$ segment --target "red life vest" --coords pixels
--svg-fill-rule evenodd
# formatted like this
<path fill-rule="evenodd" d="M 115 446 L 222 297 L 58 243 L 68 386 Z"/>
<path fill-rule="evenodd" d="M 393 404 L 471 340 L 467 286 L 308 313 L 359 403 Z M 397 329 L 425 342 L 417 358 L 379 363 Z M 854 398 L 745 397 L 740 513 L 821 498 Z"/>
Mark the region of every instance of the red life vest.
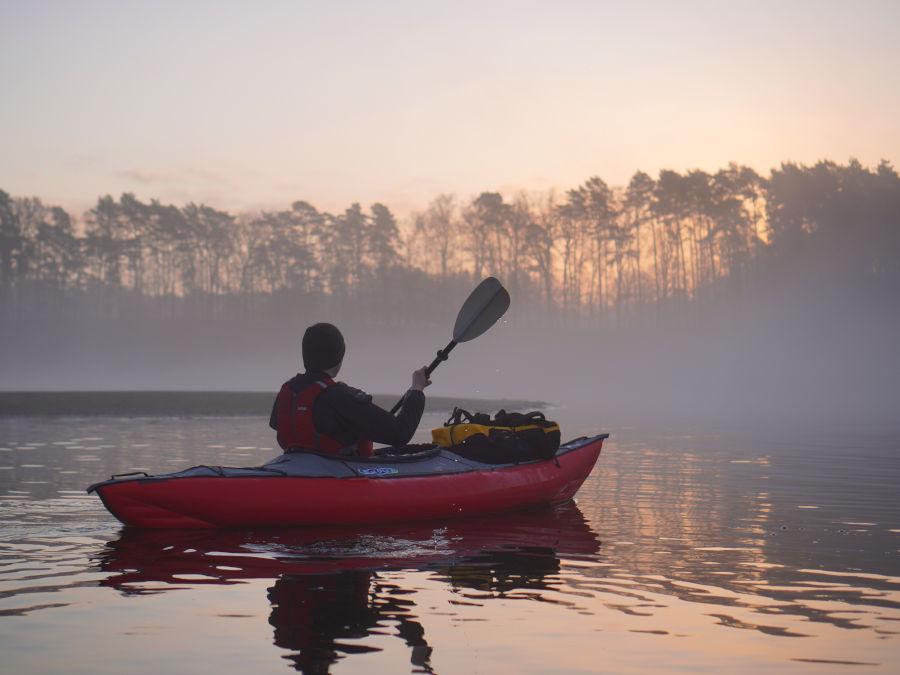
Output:
<path fill-rule="evenodd" d="M 331 454 L 349 454 L 354 450 L 358 456 L 368 457 L 373 455 L 372 441 L 358 439 L 355 446 L 346 446 L 342 443 L 317 431 L 314 427 L 312 413 L 314 402 L 321 392 L 337 383 L 329 378 L 324 378 L 315 382 L 300 392 L 293 392 L 288 381 L 283 385 L 277 399 L 277 441 L 283 449 L 301 448 Z"/>

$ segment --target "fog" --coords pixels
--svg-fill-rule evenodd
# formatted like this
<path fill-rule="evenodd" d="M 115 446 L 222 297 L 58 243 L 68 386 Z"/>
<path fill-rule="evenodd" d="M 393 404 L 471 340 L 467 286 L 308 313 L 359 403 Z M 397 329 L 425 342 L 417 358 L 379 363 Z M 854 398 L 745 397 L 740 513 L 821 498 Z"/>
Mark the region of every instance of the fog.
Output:
<path fill-rule="evenodd" d="M 513 298 L 509 311 L 493 328 L 471 342 L 460 344 L 436 371 L 427 393 L 436 396 L 544 401 L 552 415 L 595 419 L 598 427 L 649 422 L 776 424 L 793 421 L 804 424 L 893 422 L 898 419 L 900 322 L 893 297 L 824 294 L 803 284 L 774 285 L 750 295 L 685 317 L 673 317 L 650 326 L 610 327 L 536 323 Z M 333 320 L 344 330 L 348 352 L 339 379 L 370 392 L 399 395 L 408 387 L 411 370 L 429 362 L 450 339 L 455 315 L 464 297 L 450 298 L 441 310 L 447 319 L 416 327 L 414 320 L 396 328 L 324 315 L 294 316 L 289 328 L 276 324 L 152 319 L 138 316 L 122 320 L 71 317 L 24 320 L 3 326 L 0 385 L 2 390 L 193 390 L 272 391 L 301 368 L 300 341 L 304 324 Z"/>

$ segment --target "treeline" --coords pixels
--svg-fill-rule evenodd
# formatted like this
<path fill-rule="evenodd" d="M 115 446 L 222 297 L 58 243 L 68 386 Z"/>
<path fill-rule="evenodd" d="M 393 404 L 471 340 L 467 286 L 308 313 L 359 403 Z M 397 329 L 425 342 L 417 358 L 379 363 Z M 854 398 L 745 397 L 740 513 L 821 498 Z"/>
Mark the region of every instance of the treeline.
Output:
<path fill-rule="evenodd" d="M 396 323 L 430 314 L 445 319 L 442 299 L 488 274 L 499 276 L 532 318 L 621 325 L 685 312 L 708 301 L 723 301 L 760 280 L 788 277 L 792 270 L 820 267 L 828 278 L 846 284 L 900 290 L 900 178 L 889 162 L 870 169 L 853 160 L 844 166 L 825 160 L 811 167 L 787 163 L 764 177 L 747 167 L 731 165 L 714 173 L 662 170 L 656 178 L 637 171 L 625 187 L 612 187 L 596 176 L 564 193 L 517 194 L 509 200 L 492 191 L 468 200 L 441 194 L 401 224 L 387 206 L 377 203 L 366 209 L 355 203 L 340 214 L 322 212 L 306 201 L 296 201 L 285 211 L 234 214 L 193 203 L 180 207 L 154 200 L 146 204 L 131 194 L 101 197 L 77 222 L 70 214 L 35 197 L 11 197 L 0 189 L 0 312 L 7 318 L 64 312 L 103 317 L 142 315 L 247 320 L 325 311 L 369 321 Z"/>

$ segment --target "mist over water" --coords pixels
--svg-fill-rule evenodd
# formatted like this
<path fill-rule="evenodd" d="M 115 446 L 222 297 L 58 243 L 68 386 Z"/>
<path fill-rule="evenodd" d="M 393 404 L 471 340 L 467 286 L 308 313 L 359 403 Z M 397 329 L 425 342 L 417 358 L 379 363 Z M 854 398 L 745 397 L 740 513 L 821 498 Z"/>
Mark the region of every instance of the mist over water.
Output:
<path fill-rule="evenodd" d="M 434 373 L 428 395 L 543 400 L 557 410 L 593 411 L 598 423 L 743 421 L 749 424 L 896 421 L 900 396 L 900 364 L 895 347 L 900 343 L 900 322 L 892 304 L 875 297 L 866 305 L 855 298 L 823 304 L 796 292 L 778 297 L 757 297 L 658 324 L 609 330 L 601 326 L 538 325 L 513 303 L 507 315 L 479 339 L 460 345 Z M 193 390 L 276 391 L 283 381 L 302 368 L 299 345 L 304 325 L 330 316 L 295 316 L 287 328 L 265 323 L 166 321 L 139 316 L 103 321 L 66 316 L 55 322 L 25 321 L 1 328 L 0 387 L 4 390 Z M 408 387 L 411 370 L 430 361 L 449 340 L 458 304 L 447 301 L 445 324 L 410 322 L 395 328 L 334 319 L 346 334 L 347 354 L 339 379 L 374 393 L 399 395 Z"/>

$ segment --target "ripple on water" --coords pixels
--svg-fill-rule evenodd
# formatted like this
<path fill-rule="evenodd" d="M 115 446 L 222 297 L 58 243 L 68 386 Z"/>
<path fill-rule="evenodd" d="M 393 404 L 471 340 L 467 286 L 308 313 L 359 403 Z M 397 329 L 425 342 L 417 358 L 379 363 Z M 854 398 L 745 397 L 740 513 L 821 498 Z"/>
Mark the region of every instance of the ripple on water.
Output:
<path fill-rule="evenodd" d="M 889 672 L 897 661 L 900 602 L 898 506 L 888 464 L 841 461 L 839 443 L 748 442 L 726 447 L 720 438 L 684 436 L 609 443 L 571 512 L 539 527 L 535 515 L 480 529 L 476 521 L 375 531 L 165 532 L 136 534 L 122 528 L 84 487 L 111 474 L 141 469 L 155 474 L 188 464 L 257 464 L 271 456 L 268 437 L 255 421 L 179 420 L 128 421 L 73 420 L 0 426 L 0 527 L 0 643 L 9 672 L 40 671 L 45 657 L 91 665 L 92 672 L 155 672 L 158 653 L 187 641 L 207 659 L 225 653 L 220 669 L 253 662 L 261 672 L 288 663 L 322 666 L 315 659 L 338 659 L 348 672 L 471 671 L 595 672 L 599 655 L 609 672 L 763 671 L 840 672 L 841 666 Z M 117 645 L 97 657 L 95 644 Z M 307 608 L 318 620 L 303 624 Z"/>

